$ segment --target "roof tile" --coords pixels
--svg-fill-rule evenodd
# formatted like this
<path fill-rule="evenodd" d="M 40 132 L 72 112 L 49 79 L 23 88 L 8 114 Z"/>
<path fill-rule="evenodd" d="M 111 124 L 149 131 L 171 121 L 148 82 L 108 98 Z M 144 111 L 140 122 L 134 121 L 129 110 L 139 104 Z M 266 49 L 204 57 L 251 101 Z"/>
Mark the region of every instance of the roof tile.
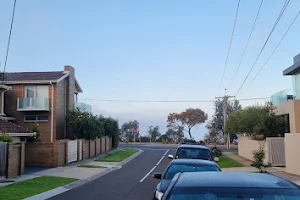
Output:
<path fill-rule="evenodd" d="M 56 80 L 60 78 L 65 75 L 63 71 L 54 71 L 50 72 L 11 72 L 5 73 L 4 77 L 5 77 L 4 81 L 23 81 L 42 80 Z"/>

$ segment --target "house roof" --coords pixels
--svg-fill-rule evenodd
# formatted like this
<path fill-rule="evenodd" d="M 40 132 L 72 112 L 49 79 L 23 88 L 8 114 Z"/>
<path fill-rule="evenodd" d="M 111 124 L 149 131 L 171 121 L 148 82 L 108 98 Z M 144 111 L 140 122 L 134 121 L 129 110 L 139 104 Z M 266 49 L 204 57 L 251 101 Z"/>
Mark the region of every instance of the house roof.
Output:
<path fill-rule="evenodd" d="M 3 119 L 0 119 L 0 130 L 1 132 L 10 133 L 32 133 L 32 132 L 27 130 L 27 129 L 16 124 L 10 122 Z"/>
<path fill-rule="evenodd" d="M 26 81 L 32 81 L 37 80 L 35 81 L 42 80 L 57 80 L 66 74 L 65 73 L 64 71 L 53 71 L 51 72 L 6 72 L 4 76 L 5 78 L 5 82 L 8 81 L 21 81 L 19 82 Z"/>
<path fill-rule="evenodd" d="M 64 71 L 51 71 L 49 72 L 6 72 L 4 75 L 4 83 L 8 85 L 13 84 L 17 84 L 26 82 L 31 83 L 41 82 L 47 81 L 45 82 L 51 81 L 55 82 L 63 79 L 68 76 L 68 75 L 69 74 Z M 77 80 L 75 78 L 75 88 L 76 86 L 78 92 L 83 92 L 83 91 L 79 84 Z"/>

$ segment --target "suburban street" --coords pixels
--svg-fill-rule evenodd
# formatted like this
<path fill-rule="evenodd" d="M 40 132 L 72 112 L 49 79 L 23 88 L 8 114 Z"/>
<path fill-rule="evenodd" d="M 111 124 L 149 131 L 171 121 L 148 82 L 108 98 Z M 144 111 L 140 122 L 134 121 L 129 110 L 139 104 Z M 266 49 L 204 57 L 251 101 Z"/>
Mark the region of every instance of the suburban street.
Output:
<path fill-rule="evenodd" d="M 53 200 L 76 199 L 93 199 L 128 200 L 153 199 L 153 193 L 158 181 L 152 177 L 153 174 L 159 172 L 163 172 L 171 160 L 166 156 L 175 152 L 176 145 L 156 146 L 152 146 L 136 145 L 136 148 L 142 148 L 144 152 L 128 163 L 122 166 L 122 168 L 114 171 L 88 183 L 51 198 Z M 122 144 L 121 147 L 125 147 Z"/>
<path fill-rule="evenodd" d="M 158 181 L 151 176 L 155 173 L 163 173 L 170 161 L 167 154 L 174 154 L 177 147 L 175 144 L 162 145 L 158 144 L 120 144 L 118 148 L 135 148 L 142 149 L 144 152 L 126 164 L 122 166 L 122 168 L 114 171 L 88 183 L 51 198 L 53 200 L 76 199 L 93 199 L 128 200 L 142 200 L 153 199 L 153 193 Z M 220 146 L 222 148 L 226 147 Z"/>

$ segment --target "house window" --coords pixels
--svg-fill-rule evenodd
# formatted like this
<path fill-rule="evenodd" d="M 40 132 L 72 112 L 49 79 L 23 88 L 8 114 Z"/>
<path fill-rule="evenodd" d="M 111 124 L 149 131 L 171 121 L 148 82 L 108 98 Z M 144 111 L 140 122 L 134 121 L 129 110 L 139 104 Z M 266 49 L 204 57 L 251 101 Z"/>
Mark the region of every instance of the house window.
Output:
<path fill-rule="evenodd" d="M 48 121 L 48 115 L 25 115 L 24 120 L 26 122 L 31 122 L 44 121 Z"/>
<path fill-rule="evenodd" d="M 49 89 L 47 85 L 33 85 L 31 86 L 25 86 L 25 98 L 48 98 L 48 93 Z"/>

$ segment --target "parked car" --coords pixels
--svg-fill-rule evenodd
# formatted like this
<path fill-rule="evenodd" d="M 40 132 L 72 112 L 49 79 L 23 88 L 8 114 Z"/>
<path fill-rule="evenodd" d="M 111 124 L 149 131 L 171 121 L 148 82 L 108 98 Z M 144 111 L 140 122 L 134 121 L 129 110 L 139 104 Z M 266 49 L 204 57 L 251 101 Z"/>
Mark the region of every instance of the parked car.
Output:
<path fill-rule="evenodd" d="M 226 200 L 295 200 L 300 200 L 300 187 L 297 185 L 287 180 L 270 174 L 239 172 L 224 172 L 220 173 L 214 172 L 207 172 L 203 173 L 199 172 L 178 173 L 174 176 L 161 200 L 199 200 L 208 199 L 215 200 L 219 199 Z"/>
<path fill-rule="evenodd" d="M 188 144 L 193 145 L 198 143 L 194 140 L 190 139 L 184 139 L 181 144 Z"/>
<path fill-rule="evenodd" d="M 219 162 L 219 158 L 217 157 L 213 159 L 213 157 L 209 148 L 205 146 L 201 145 L 181 145 L 179 146 L 178 146 L 174 156 L 172 155 L 168 155 L 169 158 L 176 159 L 197 159 L 208 160 L 212 161 L 213 160 L 217 162 L 218 160 Z"/>
<path fill-rule="evenodd" d="M 180 172 L 182 173 L 185 172 L 197 172 L 216 171 L 221 172 L 221 170 L 218 165 L 214 162 L 212 161 L 201 160 L 195 159 L 197 160 L 191 159 L 176 159 L 171 162 L 164 173 L 165 174 L 158 173 L 154 174 L 154 178 L 162 180 L 158 183 L 158 184 L 155 190 L 154 195 L 154 199 L 158 200 L 162 200 L 161 199 L 174 175 Z"/>

